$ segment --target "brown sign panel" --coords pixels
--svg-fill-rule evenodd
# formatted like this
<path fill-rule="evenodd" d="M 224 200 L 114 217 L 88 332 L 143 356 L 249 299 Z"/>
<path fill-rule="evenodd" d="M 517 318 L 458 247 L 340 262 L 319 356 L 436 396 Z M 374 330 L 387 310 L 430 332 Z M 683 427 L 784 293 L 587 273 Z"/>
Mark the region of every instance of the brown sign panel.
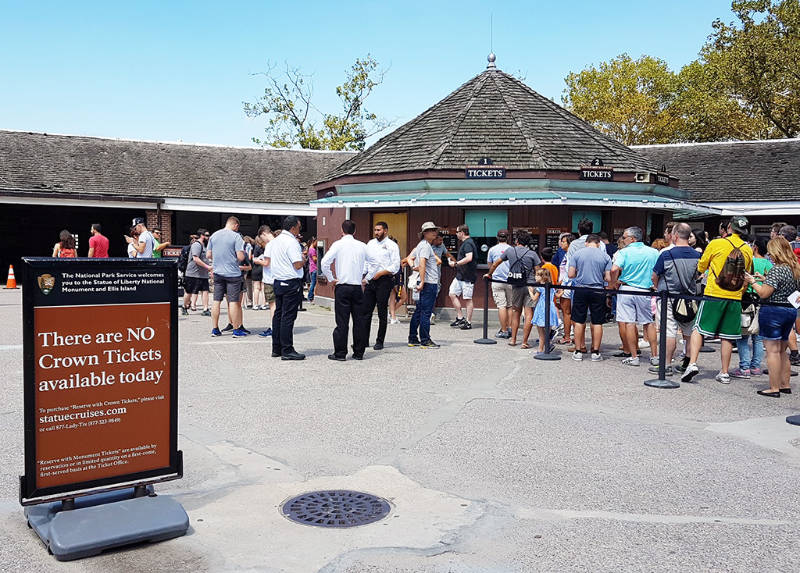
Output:
<path fill-rule="evenodd" d="M 24 259 L 23 291 L 25 378 L 25 474 L 21 480 L 21 499 L 25 505 L 113 487 L 118 484 L 143 483 L 180 478 L 182 471 L 181 455 L 177 448 L 177 302 L 174 295 L 177 278 L 175 261 L 152 259 Z"/>

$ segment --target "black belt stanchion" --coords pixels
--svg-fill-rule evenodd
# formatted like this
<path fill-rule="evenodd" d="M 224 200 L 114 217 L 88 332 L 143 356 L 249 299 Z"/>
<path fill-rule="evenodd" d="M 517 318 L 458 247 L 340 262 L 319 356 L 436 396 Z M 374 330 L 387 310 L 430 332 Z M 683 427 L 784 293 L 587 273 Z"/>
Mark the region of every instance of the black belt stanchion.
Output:
<path fill-rule="evenodd" d="M 544 310 L 545 316 L 545 352 L 541 352 L 534 354 L 534 358 L 540 360 L 560 360 L 561 356 L 560 353 L 554 351 L 554 346 L 552 343 L 552 339 L 550 319 L 550 313 L 552 300 L 551 297 L 551 286 L 548 282 L 544 284 L 545 292 Z"/>
<path fill-rule="evenodd" d="M 669 389 L 679 388 L 680 384 L 676 382 L 666 379 L 666 342 L 667 304 L 669 304 L 668 292 L 664 291 L 660 293 L 660 317 L 659 340 L 659 361 L 658 378 L 644 381 L 644 385 L 656 388 Z"/>
<path fill-rule="evenodd" d="M 786 420 L 787 423 L 800 426 L 800 415 L 793 415 L 787 417 Z"/>
<path fill-rule="evenodd" d="M 497 344 L 497 341 L 488 337 L 488 321 L 489 291 L 491 287 L 491 279 L 486 277 L 485 282 L 484 311 L 483 312 L 483 338 L 475 339 L 473 343 L 480 344 Z"/>

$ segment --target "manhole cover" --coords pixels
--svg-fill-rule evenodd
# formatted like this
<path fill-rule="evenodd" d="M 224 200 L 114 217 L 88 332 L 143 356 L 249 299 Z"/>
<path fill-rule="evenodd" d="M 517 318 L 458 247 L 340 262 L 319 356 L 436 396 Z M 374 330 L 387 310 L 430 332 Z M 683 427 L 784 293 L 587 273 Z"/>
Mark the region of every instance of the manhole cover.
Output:
<path fill-rule="evenodd" d="M 308 525 L 332 528 L 343 528 L 359 526 L 375 522 L 383 518 L 389 514 L 391 507 L 387 501 L 379 497 L 362 492 L 343 490 L 326 490 L 306 493 L 288 500 L 281 507 L 283 515 L 293 521 Z"/>

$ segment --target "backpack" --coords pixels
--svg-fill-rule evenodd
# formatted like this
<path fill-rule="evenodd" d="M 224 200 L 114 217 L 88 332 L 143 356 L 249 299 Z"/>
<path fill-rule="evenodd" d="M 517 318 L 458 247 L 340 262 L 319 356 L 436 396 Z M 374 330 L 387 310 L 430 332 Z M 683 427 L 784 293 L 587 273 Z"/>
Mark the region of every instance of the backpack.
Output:
<path fill-rule="evenodd" d="M 178 259 L 178 269 L 181 273 L 185 274 L 187 268 L 190 255 L 191 245 L 187 245 L 182 248 L 180 255 Z"/>
<path fill-rule="evenodd" d="M 518 256 L 516 249 L 510 248 L 505 252 L 514 252 L 516 259 L 513 263 L 510 263 L 507 281 L 507 283 L 513 286 L 525 286 L 527 283 L 527 277 L 528 273 L 524 266 L 524 258 Z M 529 250 L 531 249 L 527 248 L 525 249 Z"/>
<path fill-rule="evenodd" d="M 740 247 L 736 247 L 733 242 L 726 238 L 733 248 L 724 262 L 721 270 L 719 274 L 715 273 L 716 283 L 721 289 L 735 292 L 741 290 L 745 284 L 746 261 Z"/>

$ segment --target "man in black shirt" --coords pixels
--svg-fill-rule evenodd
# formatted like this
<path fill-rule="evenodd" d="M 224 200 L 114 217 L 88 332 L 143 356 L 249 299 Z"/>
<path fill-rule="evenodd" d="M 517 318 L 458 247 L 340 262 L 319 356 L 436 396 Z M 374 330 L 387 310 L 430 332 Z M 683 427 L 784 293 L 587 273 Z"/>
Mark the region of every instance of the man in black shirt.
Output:
<path fill-rule="evenodd" d="M 456 267 L 456 278 L 451 282 L 449 293 L 453 306 L 456 310 L 457 316 L 450 326 L 464 330 L 472 329 L 471 320 L 474 308 L 472 299 L 477 267 L 477 247 L 475 242 L 469 235 L 469 227 L 464 224 L 457 227 L 457 237 L 461 242 L 456 259 L 450 259 L 450 265 Z M 459 296 L 463 297 L 466 308 L 466 320 L 463 316 L 461 303 Z"/>

